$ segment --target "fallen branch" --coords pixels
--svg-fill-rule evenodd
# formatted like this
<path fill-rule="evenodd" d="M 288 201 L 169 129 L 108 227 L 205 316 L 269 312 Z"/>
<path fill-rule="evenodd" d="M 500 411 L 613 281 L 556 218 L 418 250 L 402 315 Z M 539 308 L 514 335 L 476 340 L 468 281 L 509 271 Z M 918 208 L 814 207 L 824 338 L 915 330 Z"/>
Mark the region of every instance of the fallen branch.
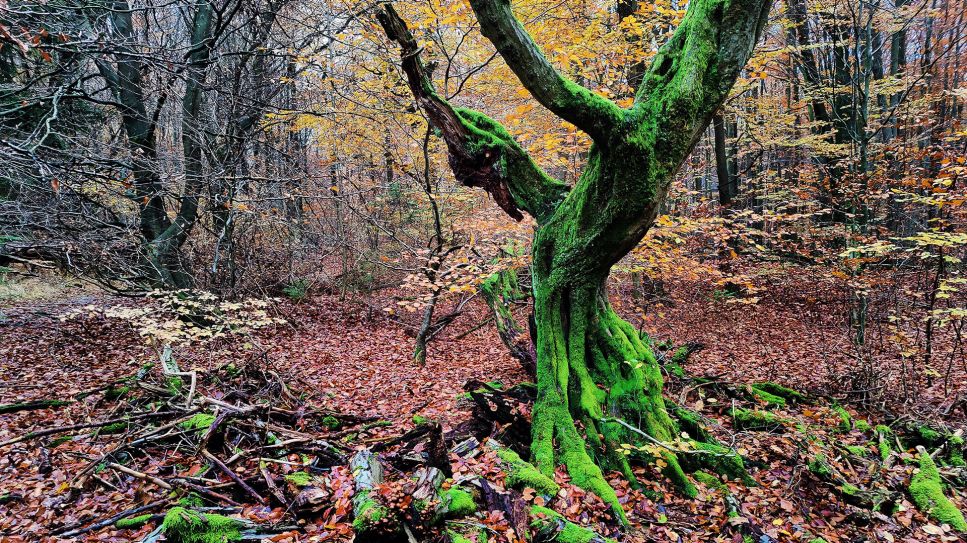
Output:
<path fill-rule="evenodd" d="M 233 506 L 241 507 L 242 504 L 225 495 L 215 492 L 208 488 L 191 482 L 183 478 L 174 478 L 172 482 L 187 489 L 210 497 L 216 500 L 221 501 Z"/>
<path fill-rule="evenodd" d="M 83 429 L 96 428 L 102 427 L 121 422 L 168 416 L 181 413 L 174 411 L 169 411 L 165 412 L 145 413 L 92 423 L 88 423 L 57 427 L 27 433 L 22 436 L 5 441 L 0 443 L 0 447 L 6 446 L 41 437 Z"/>
<path fill-rule="evenodd" d="M 266 483 L 266 485 L 269 491 L 280 503 L 289 509 L 290 505 L 284 494 L 275 482 L 271 474 L 266 468 L 265 464 L 262 462 L 258 462 L 259 466 L 259 471 Z"/>
<path fill-rule="evenodd" d="M 202 455 L 214 464 L 240 486 L 244 490 L 261 504 L 266 504 L 267 500 L 263 497 L 220 460 L 208 451 L 203 449 Z"/>
<path fill-rule="evenodd" d="M 137 478 L 151 482 L 158 486 L 167 490 L 171 490 L 173 489 L 172 485 L 157 477 L 141 472 L 132 469 L 122 465 L 111 462 L 107 462 L 105 466 Z"/>
<path fill-rule="evenodd" d="M 63 538 L 69 538 L 74 537 L 115 524 L 119 520 L 140 514 L 165 504 L 171 501 L 166 499 L 156 501 L 148 504 L 125 510 L 115 515 L 95 523 L 83 528 L 79 528 L 69 527 L 56 531 L 51 534 Z"/>
<path fill-rule="evenodd" d="M 4 404 L 0 405 L 0 414 L 8 414 L 23 411 L 35 410 L 60 407 L 65 406 L 71 403 L 70 401 L 56 400 L 35 400 L 37 401 L 32 401 L 10 404 Z"/>

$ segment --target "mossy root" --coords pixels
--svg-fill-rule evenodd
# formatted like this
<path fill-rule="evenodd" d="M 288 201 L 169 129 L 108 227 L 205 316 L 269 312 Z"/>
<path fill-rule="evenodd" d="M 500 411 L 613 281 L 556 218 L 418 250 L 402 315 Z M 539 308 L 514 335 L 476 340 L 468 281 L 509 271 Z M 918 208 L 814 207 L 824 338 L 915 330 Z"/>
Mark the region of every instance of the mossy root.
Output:
<path fill-rule="evenodd" d="M 919 456 L 919 470 L 913 477 L 910 484 L 909 490 L 915 504 L 931 518 L 938 522 L 949 525 L 954 529 L 962 533 L 967 533 L 967 522 L 964 515 L 950 499 L 943 494 L 943 486 L 938 469 L 932 458 L 925 450 L 921 449 Z"/>

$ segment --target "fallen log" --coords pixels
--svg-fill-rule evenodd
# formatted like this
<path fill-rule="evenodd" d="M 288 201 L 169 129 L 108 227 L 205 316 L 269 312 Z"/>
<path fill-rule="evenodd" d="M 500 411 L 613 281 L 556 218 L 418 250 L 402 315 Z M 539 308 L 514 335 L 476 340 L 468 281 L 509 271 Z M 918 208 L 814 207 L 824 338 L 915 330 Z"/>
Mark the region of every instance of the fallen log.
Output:
<path fill-rule="evenodd" d="M 473 435 L 481 440 L 487 437 L 492 437 L 510 445 L 526 455 L 531 439 L 531 422 L 528 417 L 529 408 L 536 398 L 536 388 L 529 384 L 523 384 L 504 390 L 490 383 L 486 383 L 476 380 L 470 380 L 463 386 L 473 403 Z"/>
<path fill-rule="evenodd" d="M 440 494 L 440 490 L 446 477 L 442 471 L 434 467 L 421 467 L 414 474 L 412 478 L 411 487 L 408 492 L 412 497 L 409 519 L 417 533 L 421 535 L 428 533 L 430 528 L 440 522 L 444 516 L 445 510 Z"/>
<path fill-rule="evenodd" d="M 383 442 L 373 445 L 372 451 L 384 451 L 394 446 L 401 445 L 400 449 L 387 457 L 396 467 L 407 471 L 419 465 L 425 464 L 439 469 L 448 477 L 452 475 L 448 452 L 443 434 L 442 426 L 439 422 L 431 421 L 419 425 L 404 434 Z M 423 444 L 422 450 L 417 451 L 417 446 Z"/>
<path fill-rule="evenodd" d="M 513 529 L 518 538 L 525 539 L 528 532 L 528 522 L 527 505 L 521 493 L 511 487 L 502 492 L 483 479 L 479 481 L 484 508 L 490 511 L 500 511 L 504 512 L 504 517 Z"/>
<path fill-rule="evenodd" d="M 70 538 L 74 537 L 109 526 L 114 525 L 120 520 L 132 517 L 166 504 L 170 501 L 166 499 L 160 500 L 144 505 L 128 509 L 112 516 L 84 527 L 76 527 L 72 526 L 52 532 L 51 534 L 63 538 Z"/>

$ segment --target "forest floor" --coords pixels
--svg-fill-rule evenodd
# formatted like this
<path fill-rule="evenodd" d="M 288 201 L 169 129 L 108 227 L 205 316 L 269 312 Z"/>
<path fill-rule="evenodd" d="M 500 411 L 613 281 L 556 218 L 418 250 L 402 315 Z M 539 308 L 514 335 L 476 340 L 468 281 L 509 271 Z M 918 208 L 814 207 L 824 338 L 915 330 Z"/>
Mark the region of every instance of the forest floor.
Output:
<path fill-rule="evenodd" d="M 0 404 L 62 399 L 67 405 L 0 414 L 0 542 L 63 540 L 62 534 L 91 529 L 66 539 L 90 541 L 136 541 L 156 539 L 163 512 L 189 494 L 187 484 L 210 489 L 203 502 L 233 517 L 255 522 L 276 541 L 345 541 L 351 539 L 353 480 L 345 466 L 321 464 L 322 453 L 296 452 L 266 460 L 279 438 L 297 441 L 310 434 L 349 454 L 437 421 L 445 435 L 471 417 L 473 404 L 463 392 L 467 381 L 500 382 L 504 389 L 528 379 L 518 362 L 508 355 L 491 325 L 463 334 L 487 318 L 486 307 L 476 303 L 433 343 L 425 367 L 411 362 L 412 332 L 380 310 L 382 304 L 321 296 L 304 303 L 278 302 L 268 312 L 285 320 L 245 335 L 203 341 L 173 349 L 181 370 L 198 370 L 198 389 L 186 393 L 183 386 L 164 399 L 166 382 L 155 365 L 161 351 L 148 345 L 129 319 L 105 316 L 104 307 L 136 307 L 144 302 L 74 289 L 56 289 L 27 299 L 0 301 Z M 892 348 L 883 341 L 858 363 L 843 329 L 834 286 L 804 273 L 794 285 L 764 273 L 755 306 L 716 298 L 714 285 L 667 282 L 658 297 L 650 300 L 618 288 L 618 308 L 658 339 L 677 345 L 701 343 L 680 374 L 669 365 L 667 396 L 702 415 L 714 436 L 744 456 L 757 485 L 700 481 L 698 499 L 680 497 L 652 465 L 639 468 L 640 489 L 613 477 L 633 528 L 618 534 L 599 500 L 568 484 L 566 473 L 557 473 L 563 489 L 554 497 L 525 490 L 511 495 L 531 503 L 544 503 L 579 524 L 625 541 L 818 541 L 959 541 L 956 530 L 918 509 L 906 487 L 917 472 L 916 442 L 876 431 L 880 421 L 896 422 L 896 430 L 910 421 L 926 421 L 945 434 L 963 430 L 967 415 L 961 402 L 967 389 L 964 362 L 952 359 L 934 378 L 909 379 Z M 282 412 L 296 422 L 250 459 L 241 453 L 257 431 L 238 430 L 234 441 L 223 448 L 240 458 L 223 458 L 235 475 L 251 483 L 254 494 L 281 496 L 259 503 L 236 485 L 227 472 L 205 471 L 208 463 L 194 448 L 201 434 L 185 426 L 170 439 L 106 458 L 104 454 L 153 431 L 130 415 L 174 408 L 193 395 L 222 403 L 239 401 L 259 408 L 266 394 L 286 404 Z M 515 541 L 526 535 L 506 512 L 483 510 L 446 526 L 467 535 L 482 527 L 493 541 Z M 449 456 L 457 482 L 478 476 L 503 492 L 505 464 L 483 447 L 468 456 Z M 922 439 L 935 455 L 953 505 L 967 511 L 964 469 L 943 460 L 950 446 Z M 774 380 L 810 395 L 775 404 L 741 385 Z M 140 525 L 97 524 L 140 507 L 151 515 Z M 4 445 L 32 431 L 120 420 L 122 425 L 81 427 Z M 874 511 L 855 503 L 873 495 L 886 497 L 894 508 Z M 307 487 L 319 490 L 322 502 L 300 510 Z M 148 384 L 117 393 L 136 374 Z M 734 407 L 746 408 L 759 422 L 740 421 Z M 398 503 L 389 482 L 380 499 Z M 261 480 L 279 480 L 278 495 Z M 328 414 L 324 422 L 312 421 L 315 413 Z"/>

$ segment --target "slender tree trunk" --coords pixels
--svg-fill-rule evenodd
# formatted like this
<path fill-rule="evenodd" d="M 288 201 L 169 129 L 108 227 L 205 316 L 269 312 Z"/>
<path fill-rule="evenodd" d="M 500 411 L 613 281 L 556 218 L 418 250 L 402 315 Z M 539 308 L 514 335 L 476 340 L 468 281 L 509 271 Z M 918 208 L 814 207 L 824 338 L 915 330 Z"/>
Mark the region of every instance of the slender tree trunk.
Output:
<path fill-rule="evenodd" d="M 414 350 L 414 360 L 420 365 L 425 365 L 427 349 L 435 308 L 440 296 L 440 288 L 436 283 L 445 256 L 442 220 L 441 212 L 436 195 L 433 189 L 429 147 L 432 127 L 428 126 L 423 140 L 422 149 L 424 163 L 423 180 L 423 189 L 429 201 L 433 220 L 433 232 L 430 242 L 431 247 L 424 273 L 431 286 L 431 292 L 425 308 L 419 331 L 416 338 Z"/>
<path fill-rule="evenodd" d="M 813 51 L 813 45 L 809 30 L 808 14 L 804 0 L 786 0 L 787 10 L 792 26 L 788 32 L 788 41 L 795 44 L 798 48 L 797 54 L 799 67 L 805 83 L 805 92 L 810 98 L 809 103 L 812 119 L 821 125 L 813 131 L 817 133 L 828 134 L 830 141 L 839 142 L 842 131 L 837 128 L 843 119 L 839 115 L 837 91 L 834 91 L 832 108 L 828 107 L 826 100 L 822 95 L 822 89 L 827 86 L 820 71 L 819 63 Z M 839 194 L 841 190 L 843 171 L 836 159 L 831 159 L 827 156 L 819 155 L 815 159 L 827 172 L 827 189 L 821 192 L 820 202 L 834 210 L 832 214 L 835 220 L 837 214 L 835 210 L 840 202 Z"/>
<path fill-rule="evenodd" d="M 182 101 L 182 142 L 185 167 L 185 185 L 182 192 L 180 207 L 174 220 L 164 232 L 149 243 L 152 262 L 165 283 L 180 288 L 190 288 L 194 282 L 188 266 L 182 262 L 181 249 L 197 221 L 199 202 L 205 179 L 202 159 L 204 136 L 201 107 L 203 99 L 203 87 L 211 55 L 214 7 L 210 0 L 198 0 L 192 22 L 191 45 L 187 59 L 186 88 Z"/>
<path fill-rule="evenodd" d="M 729 206 L 738 194 L 738 180 L 734 155 L 729 150 L 727 138 L 729 136 L 724 117 L 720 111 L 713 118 L 714 149 L 719 198 L 720 204 L 724 207 Z"/>

